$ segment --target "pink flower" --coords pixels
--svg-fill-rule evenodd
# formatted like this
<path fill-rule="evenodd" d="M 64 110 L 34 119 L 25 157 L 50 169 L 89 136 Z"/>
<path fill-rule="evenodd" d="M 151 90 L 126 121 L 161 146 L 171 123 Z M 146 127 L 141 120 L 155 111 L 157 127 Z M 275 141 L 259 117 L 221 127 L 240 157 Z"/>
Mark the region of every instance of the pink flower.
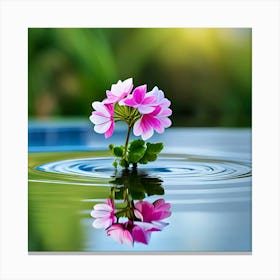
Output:
<path fill-rule="evenodd" d="M 147 97 L 145 96 L 147 89 L 146 85 L 142 85 L 134 89 L 134 90 L 131 96 L 128 97 L 124 100 L 120 102 L 120 105 L 125 105 L 136 108 L 138 109 L 139 113 L 143 114 L 147 114 L 152 112 L 153 110 L 154 112 L 155 106 L 152 104 L 156 101 L 156 97 L 154 96 L 149 96 Z"/>
<path fill-rule="evenodd" d="M 135 135 L 136 136 L 141 136 L 143 140 L 147 140 L 148 138 L 152 137 L 153 133 L 154 133 L 154 129 L 159 130 L 157 131 L 162 131 L 161 124 L 161 123 L 156 117 L 156 116 L 159 112 L 161 110 L 160 106 L 157 106 L 154 110 L 154 111 L 149 114 L 144 114 L 140 119 L 136 121 L 133 128 L 133 132 Z"/>
<path fill-rule="evenodd" d="M 146 88 L 142 93 L 142 97 L 140 98 L 136 96 L 131 99 L 127 99 L 123 102 L 127 105 L 138 108 L 139 112 L 143 114 L 141 118 L 135 122 L 133 129 L 134 134 L 137 136 L 141 136 L 143 140 L 147 140 L 149 138 L 153 136 L 154 130 L 159 133 L 163 133 L 166 127 L 171 126 L 171 121 L 168 117 L 172 114 L 172 110 L 168 108 L 171 104 L 169 100 L 164 97 L 163 91 L 159 90 L 158 87 L 154 87 L 152 91 L 146 93 Z M 144 112 L 139 110 L 139 105 L 145 107 Z M 134 105 L 136 97 L 141 101 L 136 105 Z M 143 102 L 142 99 L 148 101 Z"/>
<path fill-rule="evenodd" d="M 114 206 L 110 198 L 107 199 L 107 204 L 102 204 L 104 203 L 97 204 L 94 206 L 94 210 L 91 211 L 91 216 L 94 218 L 96 218 L 93 223 L 93 227 L 98 228 L 103 228 L 107 229 L 109 227 L 114 223 L 118 220 L 117 219 L 114 214 Z"/>
<path fill-rule="evenodd" d="M 140 119 L 135 122 L 133 129 L 135 136 L 141 136 L 143 140 L 147 140 L 149 138 L 153 136 L 154 130 L 158 132 L 159 133 L 163 133 L 165 128 L 170 127 L 171 123 L 170 119 L 168 118 L 172 113 L 172 111 L 168 108 L 164 108 L 160 106 L 156 106 L 158 107 L 155 107 L 154 111 L 149 114 L 144 114 Z"/>
<path fill-rule="evenodd" d="M 145 201 L 138 201 L 135 205 L 134 213 L 136 217 L 142 221 L 142 222 L 151 223 L 153 224 L 154 228 L 161 229 L 167 225 L 169 224 L 161 221 L 171 215 L 170 209 L 170 205 L 169 203 L 165 203 L 165 199 L 159 199 L 152 203 Z"/>
<path fill-rule="evenodd" d="M 131 232 L 127 229 L 128 223 L 121 223 L 119 224 L 113 224 L 107 231 L 107 236 L 111 236 L 114 240 L 122 244 L 126 244 L 132 246 L 133 246 L 133 238 Z"/>
<path fill-rule="evenodd" d="M 111 236 L 114 240 L 121 244 L 125 244 L 133 246 L 134 242 L 140 242 L 138 243 L 148 244 L 150 240 L 152 232 L 157 231 L 161 231 L 168 223 L 161 221 L 171 215 L 169 203 L 165 203 L 164 199 L 157 199 L 154 203 L 150 203 L 145 201 L 138 201 L 134 206 L 134 214 L 138 220 L 130 220 L 130 219 L 123 223 L 117 223 L 114 215 L 114 211 L 110 212 L 113 219 L 109 222 L 110 226 L 106 228 L 107 232 L 107 236 Z M 99 212 L 94 216 L 101 216 Z M 102 225 L 102 222 L 98 223 Z M 111 202 L 109 199 L 108 203 Z M 107 217 L 109 215 L 104 215 Z M 104 206 L 101 207 L 104 208 Z"/>
<path fill-rule="evenodd" d="M 132 78 L 129 78 L 122 82 L 120 79 L 117 83 L 118 84 L 112 84 L 110 92 L 108 89 L 106 92 L 107 98 L 103 101 L 105 105 L 106 104 L 112 104 L 121 100 L 127 96 L 131 91 L 133 87 L 133 83 Z"/>
<path fill-rule="evenodd" d="M 113 115 L 114 117 L 114 111 L 113 104 L 104 104 L 101 102 L 93 102 L 92 105 L 93 109 L 97 111 L 92 111 L 92 114 L 89 118 L 92 123 L 95 124 L 94 129 L 97 133 L 105 133 L 105 138 L 106 138 L 110 137 L 113 133 L 114 129 L 114 120 Z"/>

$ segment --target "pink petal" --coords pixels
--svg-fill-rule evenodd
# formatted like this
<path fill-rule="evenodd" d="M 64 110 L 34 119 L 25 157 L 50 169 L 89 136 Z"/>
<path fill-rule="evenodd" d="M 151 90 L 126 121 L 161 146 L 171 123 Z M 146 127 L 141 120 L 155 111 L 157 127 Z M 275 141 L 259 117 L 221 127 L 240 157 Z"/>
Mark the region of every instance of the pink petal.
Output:
<path fill-rule="evenodd" d="M 149 117 L 148 115 L 143 115 L 141 119 L 139 120 L 141 120 L 140 123 L 142 129 L 142 133 L 143 133 L 149 130 L 150 128 L 150 126 L 147 120 Z"/>
<path fill-rule="evenodd" d="M 146 232 L 160 231 L 160 228 L 155 225 L 154 223 L 146 222 L 141 222 L 135 221 L 134 224 L 135 225 L 141 228 L 142 228 L 143 231 Z"/>
<path fill-rule="evenodd" d="M 151 233 L 147 232 L 144 232 L 144 231 L 141 227 L 137 226 L 135 226 L 132 230 L 133 239 L 137 242 L 145 244 L 148 244 L 149 242 Z"/>
<path fill-rule="evenodd" d="M 164 133 L 165 129 L 164 126 L 160 125 L 162 126 L 155 128 L 155 131 L 160 134 Z"/>
<path fill-rule="evenodd" d="M 110 114 L 110 116 L 113 116 L 114 114 L 114 104 L 105 104 L 106 109 L 107 109 Z"/>
<path fill-rule="evenodd" d="M 150 203 L 147 201 L 140 201 L 135 204 L 135 209 L 137 209 L 141 213 L 143 217 L 143 221 L 145 222 L 149 222 L 150 220 L 150 215 L 153 213 L 154 209 L 154 205 Z"/>
<path fill-rule="evenodd" d="M 156 211 L 158 212 L 154 212 L 151 216 L 151 221 L 156 221 L 164 219 L 170 216 L 171 214 L 171 212 L 165 211 Z"/>
<path fill-rule="evenodd" d="M 153 221 L 152 224 L 157 228 L 160 230 L 161 230 L 168 225 L 170 224 L 165 222 L 159 221 Z"/>
<path fill-rule="evenodd" d="M 151 113 L 151 116 L 157 116 L 160 112 L 162 110 L 161 106 L 157 106 L 153 109 L 155 110 Z"/>
<path fill-rule="evenodd" d="M 143 132 L 141 136 L 144 141 L 148 139 L 153 136 L 154 131 L 151 126 L 149 129 L 144 132 Z"/>
<path fill-rule="evenodd" d="M 133 128 L 133 132 L 135 136 L 137 136 L 141 135 L 143 131 L 141 125 L 141 119 L 140 119 L 136 121 Z"/>
<path fill-rule="evenodd" d="M 115 97 L 113 98 L 108 99 L 110 98 L 108 98 L 104 99 L 103 102 L 105 104 L 113 104 L 119 99 Z"/>
<path fill-rule="evenodd" d="M 168 99 L 164 97 L 164 95 L 163 91 L 158 89 L 159 88 L 155 86 L 152 91 L 149 92 L 145 95 L 148 96 L 155 96 L 156 98 L 155 105 L 160 105 L 162 107 L 166 108 L 170 106 L 171 104 L 171 103 Z"/>
<path fill-rule="evenodd" d="M 122 243 L 132 246 L 133 246 L 133 238 L 131 234 L 128 230 L 126 230 L 123 232 Z"/>
<path fill-rule="evenodd" d="M 163 206 L 167 207 L 166 208 L 162 210 L 169 210 L 170 208 L 170 203 L 166 203 L 164 199 L 160 198 L 162 199 L 159 199 L 153 202 L 153 204 L 156 210 L 162 207 Z"/>
<path fill-rule="evenodd" d="M 102 217 L 104 218 L 99 218 L 95 220 L 94 221 L 92 224 L 93 227 L 98 228 L 105 228 L 105 229 L 109 227 L 109 225 L 110 227 L 112 223 L 111 219 L 110 219 L 107 217 Z"/>
<path fill-rule="evenodd" d="M 145 105 L 139 104 L 141 105 L 137 106 L 138 110 L 141 114 L 148 114 L 154 111 L 154 109 L 156 108 Z"/>
<path fill-rule="evenodd" d="M 140 213 L 142 211 L 142 207 L 143 201 L 138 201 L 138 202 L 134 204 L 134 208 L 138 210 Z"/>
<path fill-rule="evenodd" d="M 113 224 L 107 231 L 107 235 L 112 237 L 113 239 L 122 244 L 124 243 L 132 246 L 133 244 L 133 239 L 129 231 L 124 228 L 123 225 L 119 224 Z"/>
<path fill-rule="evenodd" d="M 131 78 L 129 78 L 123 81 L 123 87 L 126 93 L 129 94 L 133 87 L 133 79 Z"/>
<path fill-rule="evenodd" d="M 133 97 L 136 103 L 140 104 L 143 100 L 146 92 L 146 85 L 141 85 L 143 86 L 138 86 L 138 87 L 134 89 L 133 93 Z"/>
<path fill-rule="evenodd" d="M 158 101 L 162 101 L 164 98 L 164 94 L 162 90 L 160 90 L 157 86 L 153 89 L 155 89 L 155 93 L 154 93 L 157 98 Z"/>
<path fill-rule="evenodd" d="M 155 86 L 152 90 L 146 93 L 146 95 L 147 97 L 152 96 L 156 97 L 157 98 L 158 93 L 157 95 L 158 90 L 159 90 L 157 86 Z"/>
<path fill-rule="evenodd" d="M 160 117 L 167 117 L 171 115 L 172 115 L 172 110 L 168 108 L 164 108 L 159 114 Z"/>
<path fill-rule="evenodd" d="M 105 116 L 110 117 L 110 114 L 103 103 L 101 102 L 96 101 L 92 103 L 92 105 L 93 109 L 100 112 Z"/>
<path fill-rule="evenodd" d="M 170 119 L 168 118 L 160 118 L 160 121 L 163 127 L 166 128 L 170 127 L 172 123 Z"/>
<path fill-rule="evenodd" d="M 154 128 L 155 129 L 160 129 L 162 127 L 161 123 L 157 118 L 153 117 L 149 117 L 145 118 L 146 121 L 149 125 L 150 126 Z"/>
<path fill-rule="evenodd" d="M 106 216 L 108 217 L 110 216 L 110 212 L 102 210 L 92 210 L 91 212 L 91 216 L 94 218 L 101 218 Z"/>
<path fill-rule="evenodd" d="M 122 102 L 124 103 L 124 104 L 128 106 L 133 107 L 137 104 L 133 98 L 128 98 Z"/>
<path fill-rule="evenodd" d="M 147 105 L 148 104 L 155 104 L 153 103 L 157 100 L 156 99 L 154 96 L 150 96 L 145 98 L 144 99 L 142 103 L 143 104 Z"/>
<path fill-rule="evenodd" d="M 118 84 L 114 84 L 111 86 L 111 90 L 112 94 L 118 97 L 118 99 L 125 97 L 128 93 L 129 94 L 132 89 L 133 85 L 132 82 L 132 78 L 129 78 L 123 82 L 120 80 L 116 83 Z"/>
<path fill-rule="evenodd" d="M 164 98 L 159 104 L 160 105 L 163 107 L 168 107 L 172 104 L 171 103 L 168 99 Z"/>
<path fill-rule="evenodd" d="M 108 138 L 112 136 L 114 129 L 114 122 L 111 122 L 111 126 L 110 127 L 105 133 L 105 138 Z"/>
<path fill-rule="evenodd" d="M 101 134 L 106 132 L 110 127 L 111 125 L 111 121 L 106 122 L 108 123 L 104 123 L 99 125 L 95 125 L 94 127 L 94 131 L 98 132 L 96 133 L 101 133 Z"/>
<path fill-rule="evenodd" d="M 107 118 L 109 117 L 101 116 L 100 115 L 95 113 L 96 112 L 93 112 L 89 119 L 90 119 L 91 122 L 95 124 L 102 124 L 108 122 L 109 119 Z"/>
<path fill-rule="evenodd" d="M 117 99 L 117 98 L 116 96 L 112 94 L 112 92 L 107 90 L 106 92 L 107 98 L 103 100 L 103 103 L 106 104 L 114 103 Z"/>
<path fill-rule="evenodd" d="M 122 82 L 120 79 L 117 83 L 118 84 L 113 84 L 111 87 L 111 93 L 115 96 L 119 96 L 119 93 L 120 95 L 123 91 Z"/>
<path fill-rule="evenodd" d="M 155 210 L 158 211 L 169 211 L 171 206 L 170 203 L 165 203 L 159 206 L 155 206 Z"/>
<path fill-rule="evenodd" d="M 113 224 L 107 231 L 107 236 L 111 236 L 113 239 L 120 243 L 121 243 L 121 235 L 123 228 L 120 224 Z"/>
<path fill-rule="evenodd" d="M 113 209 L 110 205 L 102 203 L 100 203 L 93 206 L 94 210 L 109 211 L 109 212 L 113 210 Z"/>

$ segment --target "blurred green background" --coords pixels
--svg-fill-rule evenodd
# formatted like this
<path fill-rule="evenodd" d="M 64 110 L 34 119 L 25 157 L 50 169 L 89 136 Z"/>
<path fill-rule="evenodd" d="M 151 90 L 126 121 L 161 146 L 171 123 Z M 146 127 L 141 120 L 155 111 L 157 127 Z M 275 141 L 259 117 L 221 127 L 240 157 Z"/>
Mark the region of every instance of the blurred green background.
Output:
<path fill-rule="evenodd" d="M 251 29 L 247 28 L 30 28 L 28 32 L 28 110 L 30 119 L 51 119 L 75 117 L 80 117 L 87 120 L 92 110 L 91 103 L 97 100 L 101 101 L 105 96 L 105 91 L 110 88 L 112 84 L 130 77 L 134 78 L 134 86 L 147 83 L 149 91 L 156 85 L 163 90 L 172 103 L 173 114 L 171 118 L 174 126 L 199 127 L 213 126 L 234 127 L 251 127 L 251 66 L 252 44 Z"/>

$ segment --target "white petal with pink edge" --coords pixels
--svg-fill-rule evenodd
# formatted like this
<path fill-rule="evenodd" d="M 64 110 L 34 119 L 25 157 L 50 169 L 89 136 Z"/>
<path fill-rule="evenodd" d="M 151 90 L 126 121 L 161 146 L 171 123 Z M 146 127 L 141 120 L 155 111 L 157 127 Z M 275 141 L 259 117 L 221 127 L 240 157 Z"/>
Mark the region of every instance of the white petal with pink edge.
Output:
<path fill-rule="evenodd" d="M 111 125 L 111 121 L 107 121 L 109 122 L 103 124 L 97 125 L 94 126 L 94 131 L 98 133 L 102 133 L 101 134 L 106 132 L 110 127 Z"/>
<path fill-rule="evenodd" d="M 164 125 L 164 128 L 166 128 L 170 127 L 172 123 L 170 119 L 168 118 L 159 118 L 159 119 L 161 123 L 163 127 Z"/>
<path fill-rule="evenodd" d="M 95 220 L 94 221 L 92 224 L 93 227 L 98 228 L 106 228 L 110 226 L 111 224 L 111 220 L 106 217 L 102 218 L 99 218 Z"/>
<path fill-rule="evenodd" d="M 111 126 L 110 127 L 105 133 L 105 138 L 107 138 L 111 137 L 112 133 L 113 135 L 114 129 L 114 122 L 111 122 Z"/>
<path fill-rule="evenodd" d="M 139 136 L 141 135 L 143 131 L 141 125 L 141 119 L 143 118 L 140 118 L 140 119 L 136 121 L 133 128 L 133 132 L 135 136 Z"/>
<path fill-rule="evenodd" d="M 91 216 L 94 218 L 101 218 L 107 216 L 109 217 L 110 216 L 110 212 L 102 210 L 92 210 L 91 212 Z"/>
<path fill-rule="evenodd" d="M 144 130 L 141 136 L 144 141 L 148 139 L 153 136 L 154 132 L 153 128 L 151 127 L 149 127 L 144 133 Z"/>
<path fill-rule="evenodd" d="M 98 125 L 98 124 L 102 124 L 108 122 L 109 120 L 109 118 L 105 116 L 101 116 L 97 114 L 94 113 L 96 112 L 93 112 L 89 119 L 90 119 L 91 122 Z"/>
<path fill-rule="evenodd" d="M 110 113 L 109 112 L 105 106 L 102 102 L 100 102 L 96 101 L 92 103 L 92 105 L 93 109 L 97 111 L 102 112 L 104 116 L 110 117 Z"/>
<path fill-rule="evenodd" d="M 154 111 L 156 109 L 153 107 L 149 106 L 140 104 L 140 105 L 134 107 L 138 108 L 138 111 L 142 114 L 148 114 Z"/>
<path fill-rule="evenodd" d="M 101 204 L 97 204 L 94 206 L 94 210 L 98 210 L 111 211 L 113 210 L 111 206 L 107 204 L 99 203 Z"/>

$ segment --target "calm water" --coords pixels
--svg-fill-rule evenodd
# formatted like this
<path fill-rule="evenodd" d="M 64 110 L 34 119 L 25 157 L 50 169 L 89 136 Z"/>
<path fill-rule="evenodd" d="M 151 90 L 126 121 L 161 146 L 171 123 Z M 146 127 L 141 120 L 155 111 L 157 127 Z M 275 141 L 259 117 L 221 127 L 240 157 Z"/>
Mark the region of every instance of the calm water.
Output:
<path fill-rule="evenodd" d="M 130 177 L 130 184 L 135 197 L 152 202 L 161 197 L 171 204 L 171 216 L 165 220 L 169 225 L 159 232 L 153 232 L 149 244 L 135 243 L 134 247 L 119 244 L 107 235 L 103 229 L 95 229 L 92 225 L 93 219 L 89 214 L 96 203 L 104 202 L 111 192 L 112 187 L 123 184 L 112 181 L 115 177 L 123 178 L 120 170 L 116 173 L 112 165 L 113 159 L 107 151 L 108 143 L 119 144 L 123 142 L 122 127 L 110 140 L 104 140 L 102 135 L 97 135 L 86 127 L 78 123 L 74 126 L 44 125 L 31 124 L 29 131 L 29 251 L 59 251 L 112 252 L 132 251 L 137 252 L 246 252 L 251 251 L 252 240 L 251 225 L 251 132 L 245 129 L 170 129 L 163 135 L 152 138 L 151 142 L 161 141 L 165 143 L 165 148 L 158 161 L 140 167 L 137 173 Z M 136 180 L 142 185 L 136 189 Z"/>

